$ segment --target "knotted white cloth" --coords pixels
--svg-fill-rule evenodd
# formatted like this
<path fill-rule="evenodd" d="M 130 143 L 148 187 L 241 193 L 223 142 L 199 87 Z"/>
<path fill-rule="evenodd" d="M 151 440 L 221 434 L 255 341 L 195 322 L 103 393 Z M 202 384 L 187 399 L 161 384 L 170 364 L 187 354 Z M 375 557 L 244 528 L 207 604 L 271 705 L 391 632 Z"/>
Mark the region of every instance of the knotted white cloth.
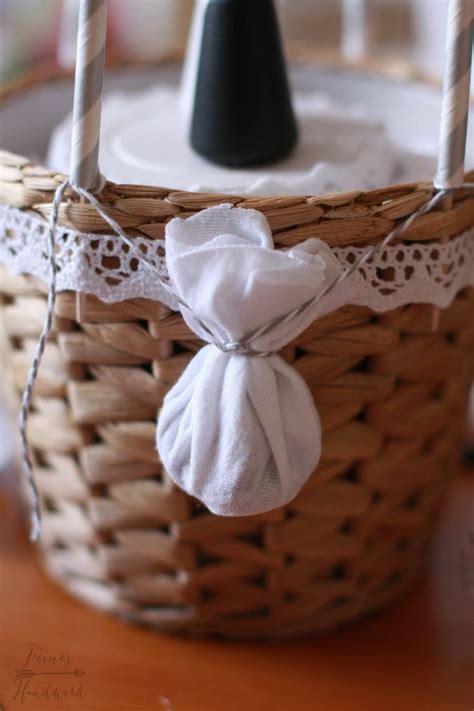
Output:
<path fill-rule="evenodd" d="M 187 220 L 176 218 L 168 224 L 166 232 L 166 260 L 173 290 L 182 302 L 181 311 L 188 326 L 200 337 L 210 343 L 196 355 L 165 399 L 158 420 L 157 445 L 160 457 L 170 476 L 179 487 L 203 502 L 211 512 L 224 516 L 241 516 L 258 514 L 284 505 L 293 499 L 319 463 L 321 448 L 321 430 L 318 414 L 310 391 L 298 373 L 275 353 L 302 332 L 315 318 L 334 306 L 323 301 L 289 321 L 278 324 L 278 320 L 315 297 L 342 272 L 342 268 L 326 245 L 315 238 L 287 251 L 275 250 L 269 223 L 260 212 L 225 205 L 203 211 Z M 273 327 L 249 343 L 248 337 L 270 323 Z"/>

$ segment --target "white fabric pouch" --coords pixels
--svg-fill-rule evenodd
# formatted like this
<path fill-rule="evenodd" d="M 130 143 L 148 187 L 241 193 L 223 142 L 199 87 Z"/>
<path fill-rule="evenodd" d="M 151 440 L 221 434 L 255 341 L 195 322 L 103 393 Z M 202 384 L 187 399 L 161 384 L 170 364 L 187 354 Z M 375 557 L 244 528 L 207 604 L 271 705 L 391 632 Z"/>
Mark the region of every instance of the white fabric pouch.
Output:
<path fill-rule="evenodd" d="M 181 312 L 188 326 L 209 344 L 196 355 L 165 399 L 159 416 L 157 442 L 160 458 L 173 481 L 181 488 L 204 503 L 211 512 L 224 516 L 243 516 L 261 513 L 283 506 L 294 498 L 318 464 L 321 450 L 321 428 L 313 398 L 303 378 L 275 352 L 298 336 L 315 318 L 337 306 L 325 299 L 285 322 L 283 317 L 314 298 L 343 271 L 327 246 L 319 240 L 311 239 L 290 250 L 275 250 L 270 227 L 262 213 L 225 205 L 203 211 L 187 220 L 176 218 L 168 224 L 166 232 L 166 259 L 171 285 L 182 303 Z M 271 328 L 242 349 L 251 335 L 270 324 Z"/>

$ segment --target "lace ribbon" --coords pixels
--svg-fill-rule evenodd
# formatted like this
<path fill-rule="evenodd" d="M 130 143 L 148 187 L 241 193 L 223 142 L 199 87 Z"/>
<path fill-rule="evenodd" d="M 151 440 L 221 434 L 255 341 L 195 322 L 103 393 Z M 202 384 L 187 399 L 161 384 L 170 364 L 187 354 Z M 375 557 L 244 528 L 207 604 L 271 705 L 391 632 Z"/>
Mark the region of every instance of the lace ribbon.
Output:
<path fill-rule="evenodd" d="M 430 303 L 443 309 L 450 303 L 458 291 L 474 282 L 474 227 L 444 244 L 418 243 L 383 247 L 352 274 L 352 304 L 366 306 L 377 312 L 391 310 L 407 303 Z M 57 277 L 57 291 L 78 291 L 95 296 L 105 303 L 114 303 L 135 298 L 158 300 L 174 310 L 179 310 L 179 305 L 173 294 L 162 285 L 168 281 L 164 240 L 134 237 L 133 241 L 143 258 L 152 264 L 154 270 L 146 267 L 128 247 L 120 236 L 87 234 L 59 227 L 55 229 Z M 46 221 L 32 214 L 18 209 L 0 205 L 0 260 L 13 274 L 30 274 L 48 283 L 50 276 L 47 239 L 48 225 Z M 367 253 L 367 247 L 348 246 L 331 250 L 345 271 Z"/>

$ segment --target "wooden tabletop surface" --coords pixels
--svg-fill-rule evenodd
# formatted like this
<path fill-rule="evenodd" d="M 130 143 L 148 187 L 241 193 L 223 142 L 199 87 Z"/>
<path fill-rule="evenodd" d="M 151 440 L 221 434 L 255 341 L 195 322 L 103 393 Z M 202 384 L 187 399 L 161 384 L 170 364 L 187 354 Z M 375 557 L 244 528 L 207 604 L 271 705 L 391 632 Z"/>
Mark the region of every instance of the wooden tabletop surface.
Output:
<path fill-rule="evenodd" d="M 182 640 L 131 626 L 91 610 L 67 595 L 43 573 L 24 534 L 14 502 L 4 486 L 0 499 L 0 711 L 71 709 L 90 711 L 366 711 L 472 711 L 474 701 L 474 473 L 468 473 L 459 478 L 441 522 L 430 571 L 416 589 L 396 605 L 374 617 L 332 635 L 295 642 L 269 644 Z M 15 679 L 16 670 L 25 668 L 44 673 L 28 679 Z"/>

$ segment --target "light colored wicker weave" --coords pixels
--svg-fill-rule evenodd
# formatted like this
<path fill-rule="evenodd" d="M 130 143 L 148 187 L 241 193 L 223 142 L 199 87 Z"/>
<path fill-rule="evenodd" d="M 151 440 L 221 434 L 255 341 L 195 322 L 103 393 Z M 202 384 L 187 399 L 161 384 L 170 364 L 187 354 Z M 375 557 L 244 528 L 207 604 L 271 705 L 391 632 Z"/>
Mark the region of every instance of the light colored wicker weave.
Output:
<path fill-rule="evenodd" d="M 28 431 L 37 462 L 36 477 L 43 504 L 42 554 L 51 574 L 75 594 L 94 605 L 136 621 L 175 631 L 236 637 L 282 637 L 333 628 L 383 606 L 409 587 L 418 575 L 447 480 L 457 456 L 473 369 L 473 289 L 463 291 L 441 317 L 438 331 L 432 332 L 432 306 L 408 306 L 380 316 L 361 306 L 345 308 L 317 321 L 281 354 L 304 377 L 316 400 L 323 427 L 323 461 L 298 497 L 286 508 L 256 517 L 233 519 L 215 517 L 175 487 L 160 465 L 154 446 L 156 414 L 167 391 L 201 345 L 179 316 L 158 303 L 140 299 L 107 306 L 93 297 L 82 297 L 82 322 L 77 321 L 76 294 L 59 295 L 54 328 L 36 387 Z M 246 198 L 176 192 L 156 187 L 108 184 L 100 197 L 109 212 L 130 234 L 163 239 L 166 221 L 224 202 L 261 210 L 270 222 L 278 248 L 291 246 L 313 235 L 331 246 L 376 243 L 425 202 L 429 185 L 399 185 L 369 192 L 342 193 L 320 197 Z M 10 382 L 18 395 L 22 389 L 44 318 L 47 287 L 33 278 L 13 276 L 0 271 L 1 318 Z M 10 154 L 0 152 L 0 202 L 49 217 L 53 192 L 64 178 Z M 474 199 L 471 191 L 459 190 L 451 204 L 422 217 L 402 237 L 407 241 L 448 240 L 474 224 Z M 93 209 L 70 194 L 60 213 L 60 222 L 85 232 L 107 232 L 107 227 Z"/>

